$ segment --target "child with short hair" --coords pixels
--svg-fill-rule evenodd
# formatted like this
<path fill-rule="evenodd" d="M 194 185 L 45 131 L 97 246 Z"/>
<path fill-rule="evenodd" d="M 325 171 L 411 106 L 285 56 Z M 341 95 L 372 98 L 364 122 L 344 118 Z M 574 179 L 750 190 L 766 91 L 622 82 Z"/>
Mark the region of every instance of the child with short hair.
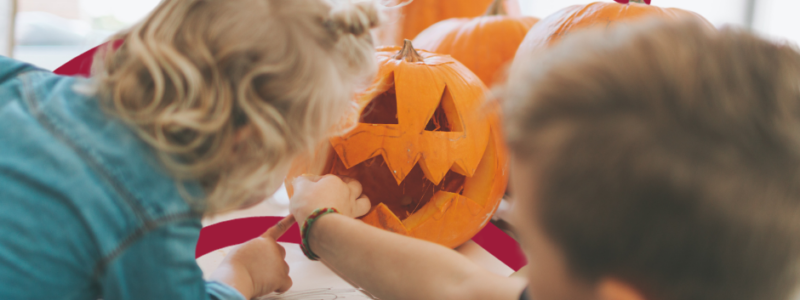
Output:
<path fill-rule="evenodd" d="M 349 280 L 383 299 L 528 299 L 539 300 L 574 299 L 628 300 L 790 300 L 796 298 L 800 281 L 800 55 L 794 47 L 769 42 L 739 30 L 725 29 L 718 31 L 690 21 L 675 23 L 637 24 L 604 32 L 594 31 L 572 35 L 557 46 L 522 63 L 512 73 L 503 96 L 506 107 L 506 134 L 512 155 L 511 182 L 516 198 L 512 222 L 529 259 L 527 280 L 501 277 L 482 269 L 444 247 L 370 227 L 352 218 L 365 213 L 359 183 L 330 176 L 297 179 L 290 210 L 300 223 L 319 208 L 333 207 L 340 211 L 316 216 L 306 236 L 308 249 Z"/>
<path fill-rule="evenodd" d="M 0 56 L 0 229 L 0 299 L 243 299 L 287 290 L 292 284 L 284 258 L 285 252 L 275 239 L 289 227 L 275 228 L 235 250 L 212 276 L 213 282 L 205 282 L 194 258 L 202 217 L 255 205 L 280 187 L 291 160 L 327 140 L 339 120 L 354 110 L 350 102 L 358 86 L 368 84 L 376 68 L 369 29 L 378 24 L 377 4 L 369 1 L 283 0 L 164 0 L 145 20 L 111 39 L 124 41 L 119 50 L 97 54 L 90 80 L 61 76 Z"/>

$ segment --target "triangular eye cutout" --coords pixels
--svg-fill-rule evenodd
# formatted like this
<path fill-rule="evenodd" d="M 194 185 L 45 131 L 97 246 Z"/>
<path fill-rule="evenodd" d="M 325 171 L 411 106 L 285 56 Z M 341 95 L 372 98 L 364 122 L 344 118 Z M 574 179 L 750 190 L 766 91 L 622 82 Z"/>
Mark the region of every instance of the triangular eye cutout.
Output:
<path fill-rule="evenodd" d="M 451 132 L 463 132 L 463 124 L 457 110 L 451 94 L 450 93 L 448 88 L 445 88 L 441 100 L 432 117 L 426 126 L 425 130 L 428 131 Z"/>
<path fill-rule="evenodd" d="M 395 87 L 393 85 L 390 89 L 373 99 L 363 110 L 359 121 L 360 123 L 377 124 L 399 124 L 397 113 L 397 103 Z"/>

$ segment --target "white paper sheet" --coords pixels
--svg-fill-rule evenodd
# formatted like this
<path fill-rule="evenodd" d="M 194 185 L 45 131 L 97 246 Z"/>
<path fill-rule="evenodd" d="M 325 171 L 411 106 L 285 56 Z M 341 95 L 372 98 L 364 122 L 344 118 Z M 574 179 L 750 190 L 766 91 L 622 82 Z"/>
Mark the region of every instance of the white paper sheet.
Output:
<path fill-rule="evenodd" d="M 366 293 L 351 285 L 320 262 L 308 260 L 303 254 L 298 244 L 288 243 L 280 243 L 286 250 L 286 260 L 290 268 L 290 276 L 294 282 L 292 288 L 283 295 L 269 295 L 259 299 L 263 300 L 301 300 L 354 299 L 374 299 Z M 455 250 L 489 271 L 504 276 L 510 276 L 514 271 L 475 243 L 471 241 Z M 207 254 L 197 259 L 198 264 L 202 270 L 206 279 L 218 266 L 232 247 L 228 247 Z"/>
<path fill-rule="evenodd" d="M 289 299 L 293 300 L 308 299 L 372 299 L 348 283 L 320 262 L 307 259 L 302 252 L 298 244 L 288 243 L 280 243 L 286 250 L 286 260 L 290 268 L 289 274 L 293 281 L 293 287 L 283 295 L 269 295 L 259 299 L 267 300 Z M 217 268 L 232 247 L 228 247 L 207 254 L 197 260 L 206 278 Z"/>

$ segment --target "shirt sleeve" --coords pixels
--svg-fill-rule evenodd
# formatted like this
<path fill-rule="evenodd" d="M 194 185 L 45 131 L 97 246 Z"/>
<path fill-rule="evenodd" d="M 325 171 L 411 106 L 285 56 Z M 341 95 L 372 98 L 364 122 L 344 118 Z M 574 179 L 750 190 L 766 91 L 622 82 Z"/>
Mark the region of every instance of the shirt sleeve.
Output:
<path fill-rule="evenodd" d="M 219 282 L 207 282 L 203 280 L 201 271 L 194 258 L 195 247 L 199 234 L 200 225 L 198 220 L 187 220 L 169 223 L 142 234 L 139 238 L 131 237 L 130 245 L 120 250 L 118 255 L 107 258 L 108 262 L 100 265 L 101 269 L 99 279 L 102 290 L 102 298 L 106 300 L 137 300 L 141 299 L 206 300 L 246 300 L 238 291 L 229 286 Z"/>
<path fill-rule="evenodd" d="M 245 300 L 243 295 L 233 288 L 223 283 L 215 281 L 206 282 L 206 290 L 211 299 L 216 300 L 238 299 Z"/>
<path fill-rule="evenodd" d="M 6 81 L 22 73 L 29 71 L 44 71 L 32 65 L 7 57 L 0 55 L 0 84 L 2 84 Z"/>

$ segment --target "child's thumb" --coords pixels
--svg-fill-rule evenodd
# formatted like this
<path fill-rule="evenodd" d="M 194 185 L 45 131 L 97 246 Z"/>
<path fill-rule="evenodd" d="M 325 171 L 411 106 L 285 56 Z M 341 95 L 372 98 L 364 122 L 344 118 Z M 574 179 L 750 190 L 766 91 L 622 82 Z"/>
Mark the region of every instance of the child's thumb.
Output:
<path fill-rule="evenodd" d="M 292 279 L 288 275 L 284 277 L 286 278 L 280 282 L 277 289 L 274 291 L 277 293 L 284 293 L 290 289 L 292 287 L 293 283 Z"/>
<path fill-rule="evenodd" d="M 357 218 L 365 215 L 370 212 L 371 207 L 371 203 L 368 197 L 367 196 L 363 196 L 359 198 L 355 200 L 355 202 L 353 211 L 355 215 L 353 217 Z"/>

